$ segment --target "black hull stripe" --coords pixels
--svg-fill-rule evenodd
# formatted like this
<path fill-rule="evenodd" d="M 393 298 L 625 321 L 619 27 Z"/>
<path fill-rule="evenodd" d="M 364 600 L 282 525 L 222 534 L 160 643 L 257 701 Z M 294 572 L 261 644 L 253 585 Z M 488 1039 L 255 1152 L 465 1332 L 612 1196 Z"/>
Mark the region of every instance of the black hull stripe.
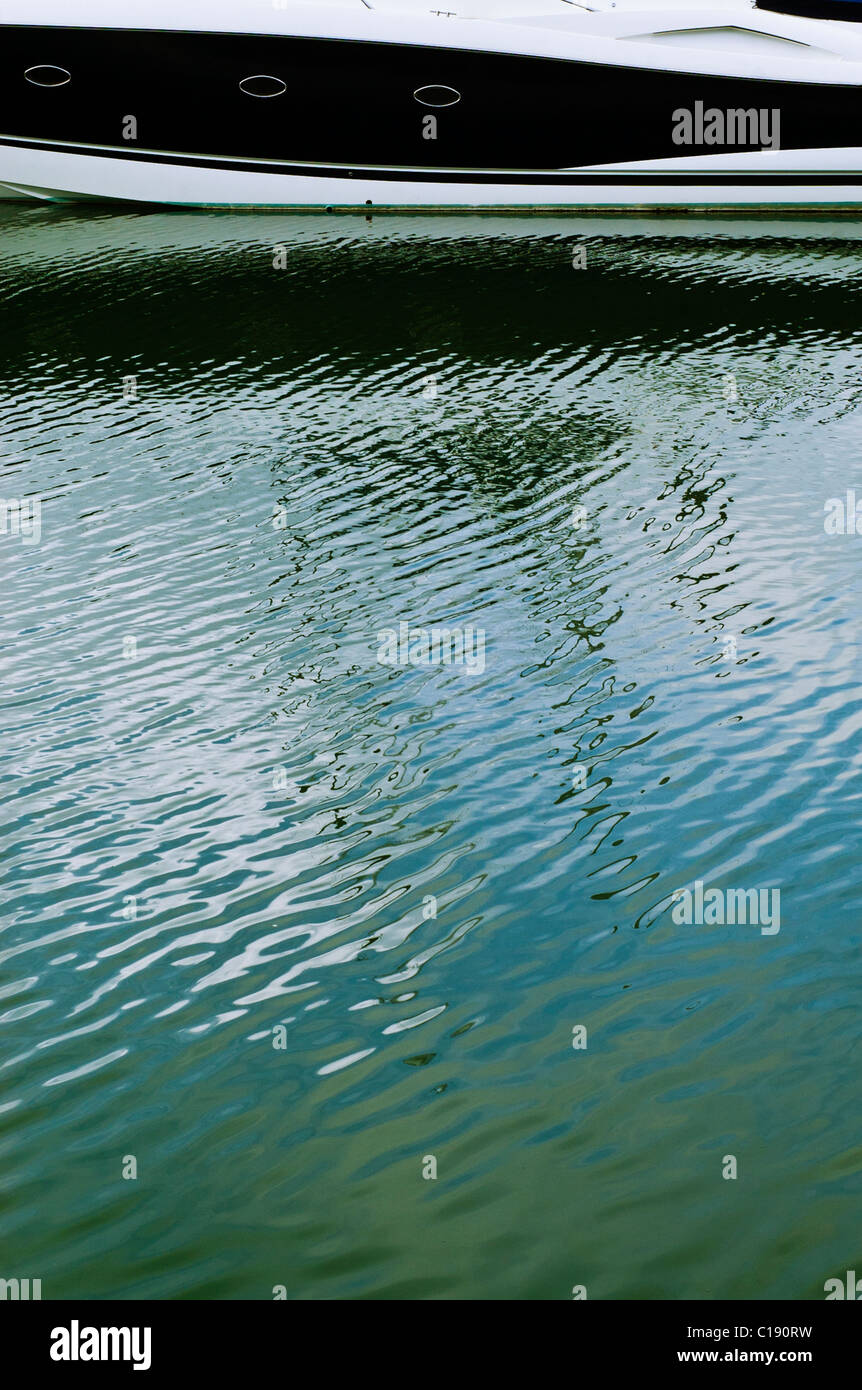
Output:
<path fill-rule="evenodd" d="M 244 172 L 350 180 L 355 178 L 384 182 L 498 185 L 515 187 L 550 186 L 566 187 L 673 186 L 862 186 L 862 172 L 824 172 L 744 171 L 664 172 L 644 170 L 597 172 L 564 171 L 530 172 L 412 169 L 347 168 L 278 162 L 205 157 L 169 152 L 150 152 L 45 142 L 2 136 L 0 146 L 75 155 L 233 172 Z"/>

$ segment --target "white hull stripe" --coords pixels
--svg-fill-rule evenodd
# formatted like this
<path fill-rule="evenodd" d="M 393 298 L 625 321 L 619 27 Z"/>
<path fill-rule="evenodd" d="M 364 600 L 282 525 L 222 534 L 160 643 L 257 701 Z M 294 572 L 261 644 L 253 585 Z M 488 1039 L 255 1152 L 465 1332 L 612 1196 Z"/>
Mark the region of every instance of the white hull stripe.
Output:
<path fill-rule="evenodd" d="M 0 135 L 0 148 L 4 147 L 108 158 L 129 163 L 171 164 L 183 167 L 270 174 L 316 176 L 341 179 L 366 178 L 382 181 L 429 183 L 576 187 L 627 186 L 726 186 L 730 184 L 752 186 L 862 185 L 862 171 L 758 169 L 730 170 L 664 171 L 660 167 L 610 170 L 488 170 L 325 165 L 294 162 L 193 155 L 185 153 L 47 141 Z"/>

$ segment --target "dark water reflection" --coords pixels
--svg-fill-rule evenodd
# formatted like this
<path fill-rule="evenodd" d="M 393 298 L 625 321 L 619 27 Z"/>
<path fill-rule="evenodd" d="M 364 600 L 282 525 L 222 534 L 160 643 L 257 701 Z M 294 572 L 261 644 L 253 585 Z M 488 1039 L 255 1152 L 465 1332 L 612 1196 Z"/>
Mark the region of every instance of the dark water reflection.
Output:
<path fill-rule="evenodd" d="M 103 214 L 10 205 L 0 213 L 2 496 L 42 499 L 40 543 L 1 536 L 5 626 L 0 1063 L 2 1274 L 43 1278 L 44 1296 L 270 1298 L 277 1284 L 291 1297 L 567 1298 L 578 1283 L 594 1298 L 813 1298 L 857 1261 L 858 1155 L 860 668 L 857 608 L 861 538 L 824 532 L 824 503 L 859 485 L 862 239 L 847 224 L 750 224 Z M 780 888 L 781 929 L 675 923 L 672 894 L 697 880 L 720 889 Z M 379 663 L 380 632 L 400 625 L 482 631 L 485 668 Z M 122 1180 L 125 1155 L 137 1157 L 138 1181 Z M 726 1154 L 738 1159 L 738 1180 L 721 1178 Z"/>

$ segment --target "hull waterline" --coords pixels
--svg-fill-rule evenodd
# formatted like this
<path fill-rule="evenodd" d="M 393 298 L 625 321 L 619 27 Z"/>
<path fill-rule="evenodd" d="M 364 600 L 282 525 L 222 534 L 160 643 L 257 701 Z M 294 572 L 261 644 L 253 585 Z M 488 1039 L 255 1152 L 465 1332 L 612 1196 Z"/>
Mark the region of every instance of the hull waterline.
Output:
<path fill-rule="evenodd" d="M 568 178 L 544 181 L 531 174 L 529 182 L 514 184 L 484 172 L 480 182 L 461 176 L 457 182 L 406 173 L 401 178 L 358 169 L 348 172 L 259 171 L 147 160 L 146 156 L 119 160 L 93 154 L 6 148 L 3 153 L 4 171 L 19 197 L 62 202 L 101 200 L 108 202 L 182 207 L 377 210 L 435 209 L 466 210 L 655 209 L 756 209 L 762 207 L 829 209 L 862 207 L 862 178 L 853 172 L 854 165 L 862 167 L 862 149 L 850 150 L 837 168 L 796 169 L 766 173 L 749 168 L 744 174 L 685 170 L 656 172 L 638 170 L 570 171 Z"/>

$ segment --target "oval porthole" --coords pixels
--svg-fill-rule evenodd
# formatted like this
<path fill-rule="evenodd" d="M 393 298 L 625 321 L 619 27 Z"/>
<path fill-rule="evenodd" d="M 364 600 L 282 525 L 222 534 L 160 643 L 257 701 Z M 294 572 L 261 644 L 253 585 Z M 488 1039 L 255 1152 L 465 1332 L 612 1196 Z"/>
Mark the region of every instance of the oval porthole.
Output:
<path fill-rule="evenodd" d="M 427 107 L 440 108 L 454 105 L 461 101 L 461 94 L 456 90 L 448 86 L 440 85 L 429 85 L 414 91 L 414 100 Z"/>
<path fill-rule="evenodd" d="M 37 65 L 25 70 L 25 79 L 33 85 L 44 87 L 57 87 L 65 85 L 71 81 L 71 73 L 62 67 L 51 65 Z"/>
<path fill-rule="evenodd" d="M 245 78 L 239 84 L 241 90 L 247 95 L 259 98 L 272 98 L 282 95 L 287 89 L 287 85 L 282 79 L 268 75 L 259 74 Z"/>

